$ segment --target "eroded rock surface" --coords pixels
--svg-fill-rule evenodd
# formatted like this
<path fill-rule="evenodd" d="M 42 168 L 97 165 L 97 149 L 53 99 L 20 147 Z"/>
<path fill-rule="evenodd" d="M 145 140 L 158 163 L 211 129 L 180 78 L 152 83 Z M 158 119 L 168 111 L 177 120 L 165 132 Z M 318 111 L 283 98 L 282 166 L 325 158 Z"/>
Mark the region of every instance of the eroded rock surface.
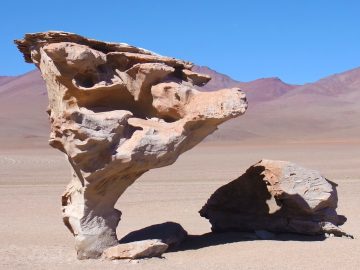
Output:
<path fill-rule="evenodd" d="M 346 235 L 338 226 L 345 222 L 346 218 L 337 214 L 336 210 L 338 199 L 336 189 L 336 184 L 329 181 L 320 175 L 317 171 L 306 169 L 290 162 L 269 160 L 263 160 L 248 169 L 244 174 L 237 179 L 219 188 L 209 199 L 200 211 L 200 215 L 208 219 L 212 226 L 212 230 L 216 232 L 231 231 L 254 231 L 291 232 L 312 235 L 327 233 L 331 233 L 339 236 Z"/>
<path fill-rule="evenodd" d="M 95 258 L 101 255 L 104 249 L 117 244 L 116 228 L 122 213 L 113 207 L 120 195 L 138 178 L 148 170 L 172 164 L 180 154 L 192 148 L 208 135 L 215 131 L 220 124 L 245 112 L 247 105 L 244 93 L 237 88 L 225 89 L 210 93 L 200 92 L 194 89 L 194 85 L 204 85 L 211 77 L 191 71 L 192 64 L 181 60 L 161 56 L 146 50 L 121 43 L 109 43 L 88 39 L 75 34 L 62 32 L 45 32 L 25 35 L 24 39 L 15 41 L 27 62 L 34 63 L 40 70 L 48 88 L 49 104 L 48 111 L 51 123 L 50 145 L 65 153 L 72 168 L 72 178 L 62 198 L 63 219 L 65 224 L 75 236 L 78 258 Z"/>

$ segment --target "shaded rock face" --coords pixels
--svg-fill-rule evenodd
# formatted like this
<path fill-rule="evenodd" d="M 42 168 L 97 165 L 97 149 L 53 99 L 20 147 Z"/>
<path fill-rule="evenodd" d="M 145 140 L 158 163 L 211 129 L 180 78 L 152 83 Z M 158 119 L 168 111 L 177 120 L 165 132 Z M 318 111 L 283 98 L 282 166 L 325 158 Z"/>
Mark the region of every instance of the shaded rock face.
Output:
<path fill-rule="evenodd" d="M 323 177 L 317 171 L 306 169 L 290 162 L 267 160 L 263 160 L 248 169 L 244 174 L 237 179 L 219 188 L 209 199 L 200 211 L 201 216 L 209 219 L 213 231 L 217 232 L 230 231 L 254 231 L 265 230 L 275 232 L 289 232 L 312 235 L 330 233 L 340 236 L 345 234 L 337 227 L 345 222 L 345 217 L 337 215 L 336 210 L 338 198 L 337 199 L 336 185 Z"/>
<path fill-rule="evenodd" d="M 62 197 L 63 221 L 75 237 L 78 258 L 98 258 L 104 249 L 117 244 L 116 228 L 122 212 L 113 208 L 119 196 L 138 178 L 148 170 L 172 164 L 180 154 L 192 148 L 208 135 L 215 131 L 221 123 L 244 113 L 247 107 L 245 96 L 238 88 L 224 89 L 209 93 L 200 92 L 194 89 L 194 85 L 204 85 L 211 77 L 191 71 L 192 64 L 181 60 L 161 56 L 146 50 L 120 43 L 109 43 L 88 39 L 75 34 L 62 32 L 46 32 L 25 35 L 24 39 L 15 41 L 27 62 L 35 64 L 40 70 L 47 86 L 49 101 L 48 111 L 51 124 L 50 145 L 65 153 L 72 169 L 72 178 Z"/>

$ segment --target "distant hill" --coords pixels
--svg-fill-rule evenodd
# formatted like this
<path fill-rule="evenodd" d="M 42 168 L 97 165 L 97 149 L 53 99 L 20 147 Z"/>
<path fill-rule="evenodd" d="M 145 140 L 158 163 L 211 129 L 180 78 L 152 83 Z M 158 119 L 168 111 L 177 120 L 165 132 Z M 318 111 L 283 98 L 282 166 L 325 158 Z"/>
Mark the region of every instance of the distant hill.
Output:
<path fill-rule="evenodd" d="M 210 75 L 213 79 L 200 91 L 211 91 L 218 89 L 232 87 L 239 87 L 246 92 L 249 103 L 249 107 L 245 115 L 224 124 L 208 140 L 265 142 L 280 141 L 307 141 L 312 140 L 320 141 L 341 140 L 360 140 L 360 68 L 355 69 L 327 77 L 316 82 L 299 86 L 286 84 L 278 78 L 264 78 L 248 82 L 237 81 L 226 75 L 217 72 L 207 67 L 196 66 L 193 70 Z M 46 88 L 39 71 L 36 70 L 17 77 L 0 77 L 0 145 L 6 147 L 46 146 L 49 134 L 49 125 L 46 112 L 47 102 Z"/>
<path fill-rule="evenodd" d="M 305 94 L 309 94 L 311 95 L 315 93 L 326 96 L 340 96 L 344 94 L 346 95 L 354 92 L 359 93 L 360 85 L 360 67 L 341 73 L 332 75 L 313 83 L 306 84 L 300 87 L 297 87 L 296 91 L 292 91 L 292 95 Z"/>
<path fill-rule="evenodd" d="M 21 146 L 23 144 L 42 144 L 46 145 L 49 129 L 49 125 L 46 112 L 47 104 L 47 97 L 45 85 L 42 79 L 39 71 L 33 71 L 20 76 L 15 77 L 6 83 L 2 84 L 0 79 L 0 126 L 2 127 L 0 130 L 0 144 L 6 146 L 14 144 Z"/>
<path fill-rule="evenodd" d="M 209 68 L 210 67 L 202 66 L 194 66 L 192 70 L 196 72 L 206 74 L 211 76 L 211 80 L 204 86 L 202 88 L 203 90 L 210 91 L 216 90 L 224 88 L 234 87 L 238 86 L 241 82 L 237 81 L 226 75 L 218 72 Z"/>
<path fill-rule="evenodd" d="M 200 88 L 201 89 L 207 91 L 211 91 L 221 89 L 221 88 L 238 87 L 245 91 L 247 95 L 249 102 L 255 102 L 268 101 L 278 97 L 297 87 L 297 85 L 291 85 L 284 82 L 278 78 L 263 78 L 248 82 L 243 82 L 237 81 L 226 75 L 217 72 L 207 67 L 201 66 L 195 66 L 193 70 L 197 71 L 197 72 L 206 74 L 211 76 L 212 78 L 208 84 Z"/>
<path fill-rule="evenodd" d="M 359 68 L 330 76 L 313 83 L 308 84 L 283 91 L 279 90 L 280 95 L 265 102 L 254 104 L 249 103 L 249 108 L 243 117 L 224 124 L 213 139 L 224 138 L 230 140 L 253 139 L 284 141 L 316 141 L 320 142 L 333 141 L 347 141 L 360 140 L 360 68 Z"/>
<path fill-rule="evenodd" d="M 11 77 L 13 76 L 0 76 L 0 86 L 7 83 L 16 78 L 15 76 Z"/>

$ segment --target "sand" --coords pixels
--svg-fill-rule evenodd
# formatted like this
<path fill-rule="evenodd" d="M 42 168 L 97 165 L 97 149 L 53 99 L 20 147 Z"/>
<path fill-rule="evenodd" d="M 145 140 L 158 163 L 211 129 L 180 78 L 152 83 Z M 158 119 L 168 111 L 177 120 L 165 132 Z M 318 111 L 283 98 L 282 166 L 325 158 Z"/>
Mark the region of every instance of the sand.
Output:
<path fill-rule="evenodd" d="M 360 269 L 360 187 L 360 143 L 310 142 L 281 144 L 231 143 L 215 143 L 207 142 L 184 154 L 174 165 L 149 172 L 139 179 L 118 201 L 117 206 L 123 213 L 118 229 L 119 237 L 147 226 L 168 221 L 179 222 L 192 236 L 177 252 L 165 253 L 164 257 L 130 262 L 126 261 L 111 262 L 94 260 L 77 261 L 73 245 L 73 238 L 62 223 L 60 208 L 60 196 L 69 178 L 69 168 L 62 154 L 55 150 L 46 147 L 0 150 L 0 211 L 1 215 L 0 230 L 0 269 L 197 269 Z M 214 236 L 205 235 L 210 231 L 209 223 L 198 215 L 198 211 L 213 191 L 222 185 L 236 178 L 248 167 L 262 158 L 289 160 L 311 168 L 320 170 L 327 178 L 338 183 L 339 203 L 338 213 L 346 215 L 349 221 L 342 228 L 357 238 L 353 240 L 344 238 L 328 238 L 324 240 L 302 237 L 286 236 L 279 240 L 253 240 L 237 233 Z"/>

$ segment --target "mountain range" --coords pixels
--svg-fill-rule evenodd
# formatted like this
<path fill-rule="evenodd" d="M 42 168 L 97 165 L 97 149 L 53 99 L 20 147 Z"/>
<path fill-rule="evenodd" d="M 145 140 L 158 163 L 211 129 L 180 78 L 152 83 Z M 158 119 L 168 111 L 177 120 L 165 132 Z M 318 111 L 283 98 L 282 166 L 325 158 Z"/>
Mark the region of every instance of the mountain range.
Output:
<path fill-rule="evenodd" d="M 287 143 L 310 141 L 324 142 L 335 141 L 349 142 L 360 139 L 360 67 L 345 72 L 327 77 L 313 83 L 298 85 L 287 84 L 278 78 L 262 78 L 248 82 L 242 82 L 203 66 L 195 66 L 193 70 L 209 75 L 213 78 L 208 84 L 200 88 L 201 91 L 212 91 L 223 88 L 238 87 L 245 91 L 249 104 L 248 110 L 245 115 L 224 124 L 206 140 L 215 141 L 236 141 L 244 143 L 283 142 Z M 39 71 L 35 70 L 20 76 L 0 76 L 0 147 L 11 147 L 44 146 L 48 138 L 49 128 L 46 111 L 47 101 L 46 88 Z"/>
<path fill-rule="evenodd" d="M 286 83 L 282 81 L 277 77 L 269 78 L 261 78 L 253 81 L 247 82 L 243 82 L 237 81 L 228 76 L 224 74 L 219 73 L 207 67 L 201 66 L 196 66 L 192 69 L 195 71 L 206 74 L 211 76 L 212 78 L 209 83 L 202 87 L 203 90 L 208 91 L 212 91 L 223 88 L 238 87 L 242 89 L 246 92 L 248 100 L 252 103 L 256 103 L 262 101 L 268 101 L 276 98 L 280 96 L 297 87 L 297 85 L 291 85 Z"/>

